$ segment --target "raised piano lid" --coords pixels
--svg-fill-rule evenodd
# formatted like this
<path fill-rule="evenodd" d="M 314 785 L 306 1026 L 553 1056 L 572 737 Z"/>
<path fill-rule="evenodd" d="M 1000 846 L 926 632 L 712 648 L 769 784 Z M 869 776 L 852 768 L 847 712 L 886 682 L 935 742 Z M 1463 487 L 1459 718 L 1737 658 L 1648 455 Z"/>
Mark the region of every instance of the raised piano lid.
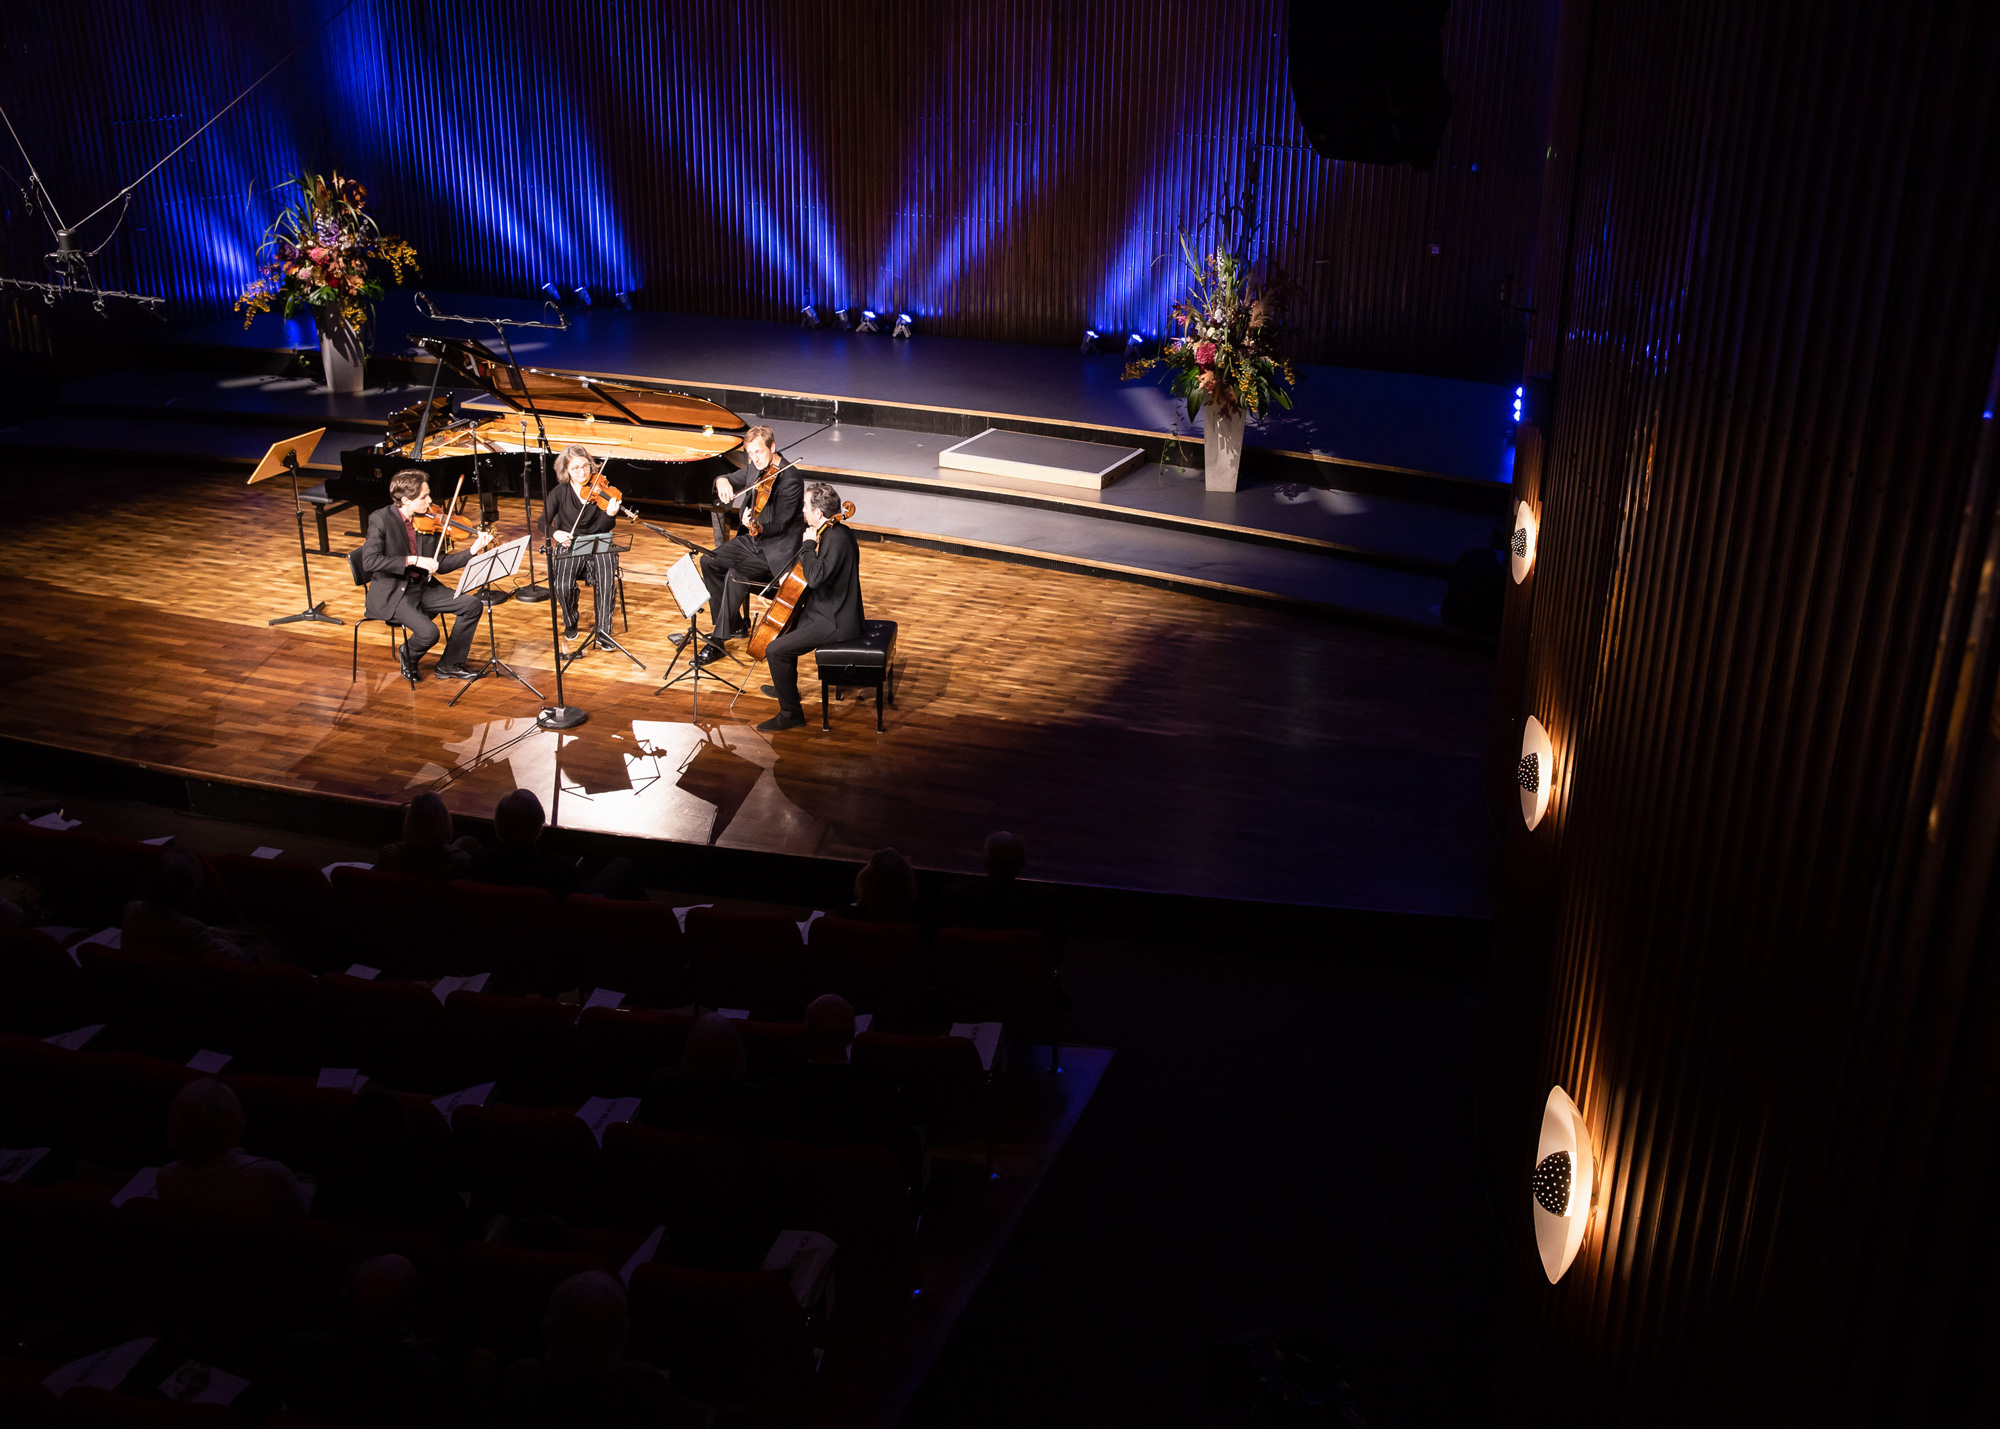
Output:
<path fill-rule="evenodd" d="M 715 428 L 719 430 L 742 430 L 748 425 L 741 417 L 713 402 L 687 394 L 641 386 L 588 373 L 572 373 L 527 368 L 527 395 L 542 411 L 596 416 L 601 419 L 638 421 L 642 423 Z"/>

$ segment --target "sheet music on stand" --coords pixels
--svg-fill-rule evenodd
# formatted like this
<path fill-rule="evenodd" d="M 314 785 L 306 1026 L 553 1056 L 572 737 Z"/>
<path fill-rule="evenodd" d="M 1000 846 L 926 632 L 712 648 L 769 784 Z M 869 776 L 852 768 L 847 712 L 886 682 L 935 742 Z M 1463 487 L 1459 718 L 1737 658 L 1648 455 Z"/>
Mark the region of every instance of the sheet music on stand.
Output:
<path fill-rule="evenodd" d="M 683 616 L 691 620 L 708 601 L 709 594 L 695 555 L 686 554 L 667 571 L 668 586 L 674 596 Z"/>
<path fill-rule="evenodd" d="M 524 535 L 472 557 L 460 571 L 455 593 L 469 594 L 490 583 L 513 576 L 521 565 L 530 538 Z"/>

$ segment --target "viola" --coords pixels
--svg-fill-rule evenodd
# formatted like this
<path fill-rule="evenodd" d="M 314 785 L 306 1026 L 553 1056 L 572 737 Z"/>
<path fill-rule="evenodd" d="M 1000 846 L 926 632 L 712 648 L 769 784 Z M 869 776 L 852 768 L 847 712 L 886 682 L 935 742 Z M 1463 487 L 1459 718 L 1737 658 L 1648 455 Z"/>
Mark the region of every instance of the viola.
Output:
<path fill-rule="evenodd" d="M 434 535 L 449 532 L 451 537 L 471 538 L 487 528 L 465 517 L 452 515 L 443 507 L 433 503 L 427 512 L 421 513 L 412 518 L 412 527 L 421 534 Z"/>
<path fill-rule="evenodd" d="M 763 659 L 771 643 L 788 628 L 796 614 L 798 603 L 807 588 L 802 555 L 781 580 L 768 607 L 750 636 L 749 653 L 752 659 Z M 841 513 L 829 517 L 822 529 L 851 518 L 855 509 L 853 501 L 843 501 Z"/>

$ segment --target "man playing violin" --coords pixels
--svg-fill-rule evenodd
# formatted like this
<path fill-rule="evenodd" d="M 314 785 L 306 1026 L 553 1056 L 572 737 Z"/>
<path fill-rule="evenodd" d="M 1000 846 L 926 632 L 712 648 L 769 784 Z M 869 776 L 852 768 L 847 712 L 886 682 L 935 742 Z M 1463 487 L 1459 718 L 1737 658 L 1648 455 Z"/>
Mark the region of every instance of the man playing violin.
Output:
<path fill-rule="evenodd" d="M 802 513 L 807 524 L 797 561 L 807 584 L 789 627 L 770 644 L 766 653 L 773 683 L 763 691 L 779 700 L 780 714 L 756 726 L 762 732 L 777 732 L 805 725 L 797 673 L 798 657 L 821 646 L 858 639 L 862 635 L 864 619 L 856 536 L 837 519 L 843 506 L 837 491 L 827 483 L 815 482 L 805 488 Z"/>
<path fill-rule="evenodd" d="M 468 548 L 439 557 L 434 554 L 443 533 L 418 532 L 415 522 L 433 509 L 427 476 L 419 470 L 406 470 L 393 475 L 388 486 L 392 503 L 370 515 L 360 563 L 370 578 L 366 593 L 366 617 L 399 622 L 410 634 L 401 656 L 405 677 L 422 679 L 419 662 L 440 636 L 432 615 L 449 614 L 454 617 L 449 638 L 434 673 L 441 679 L 472 679 L 477 673 L 463 663 L 476 633 L 483 606 L 474 595 L 457 593 L 436 579 L 436 574 L 458 570 L 493 539 L 489 531 L 479 530 Z"/>
<path fill-rule="evenodd" d="M 544 522 L 554 548 L 551 554 L 552 580 L 564 616 L 564 639 L 574 638 L 578 631 L 578 576 L 588 561 L 594 604 L 595 633 L 611 631 L 617 572 L 617 553 L 607 549 L 588 556 L 566 556 L 563 551 L 581 538 L 613 531 L 620 503 L 615 498 L 600 506 L 585 496 L 585 489 L 601 467 L 588 449 L 579 443 L 565 447 L 555 466 L 561 482 L 551 488 L 545 500 Z"/>
<path fill-rule="evenodd" d="M 723 657 L 722 641 L 749 634 L 748 595 L 791 567 L 798 554 L 806 526 L 803 508 L 805 483 L 796 466 L 785 462 L 775 449 L 775 433 L 768 426 L 754 426 L 745 435 L 744 448 L 748 461 L 739 486 L 720 476 L 715 480 L 718 500 L 741 508 L 744 532 L 699 559 L 709 595 L 715 630 L 695 659 L 704 665 Z M 761 511 L 756 509 L 760 490 L 765 493 Z"/>

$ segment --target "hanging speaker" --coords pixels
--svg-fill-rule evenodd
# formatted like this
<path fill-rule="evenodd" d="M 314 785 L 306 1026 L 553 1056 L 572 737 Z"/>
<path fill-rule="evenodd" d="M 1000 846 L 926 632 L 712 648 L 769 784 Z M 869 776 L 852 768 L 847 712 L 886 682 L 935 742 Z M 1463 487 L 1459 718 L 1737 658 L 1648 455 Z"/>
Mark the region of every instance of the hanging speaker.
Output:
<path fill-rule="evenodd" d="M 1442 27 L 1449 0 L 1291 0 L 1288 41 L 1290 83 L 1298 117 L 1314 150 L 1324 158 L 1388 165 L 1404 163 L 1425 171 L 1434 164 L 1452 108 L 1452 97 L 1444 76 Z"/>

